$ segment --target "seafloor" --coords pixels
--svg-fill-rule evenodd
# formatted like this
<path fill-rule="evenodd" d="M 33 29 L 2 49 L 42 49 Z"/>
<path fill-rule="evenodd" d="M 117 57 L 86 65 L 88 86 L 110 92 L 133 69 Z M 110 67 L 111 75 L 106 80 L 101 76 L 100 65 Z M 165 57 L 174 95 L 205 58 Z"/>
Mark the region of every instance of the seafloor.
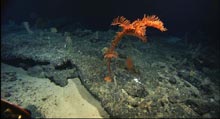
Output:
<path fill-rule="evenodd" d="M 140 42 L 137 38 L 130 36 L 123 37 L 116 50 L 119 54 L 119 57 L 111 62 L 112 73 L 114 76 L 112 82 L 107 82 L 103 79 L 108 73 L 106 61 L 103 56 L 104 49 L 109 46 L 117 30 L 97 31 L 80 28 L 75 27 L 71 32 L 67 30 L 59 30 L 59 28 L 38 28 L 32 29 L 33 33 L 29 33 L 21 26 L 13 26 L 8 25 L 3 27 L 1 33 L 1 62 L 6 66 L 10 65 L 14 67 L 19 67 L 26 71 L 30 79 L 35 77 L 48 81 L 57 86 L 61 89 L 69 86 L 68 79 L 72 80 L 79 78 L 81 82 L 85 87 L 101 104 L 110 117 L 143 117 L 147 118 L 158 117 L 207 117 L 220 117 L 220 101 L 219 80 L 220 76 L 219 61 L 219 49 L 209 47 L 197 42 L 197 43 L 190 42 L 190 38 L 200 40 L 202 34 L 192 33 L 193 37 L 186 37 L 180 38 L 172 36 L 157 36 L 153 34 L 149 34 L 147 43 Z M 3 67 L 1 74 L 1 97 L 12 102 L 22 105 L 33 104 L 29 107 L 24 107 L 30 110 L 35 117 L 49 117 L 46 112 L 41 110 L 35 103 L 25 99 L 31 95 L 19 96 L 19 91 L 35 92 L 36 88 L 44 87 L 48 90 L 42 90 L 42 94 L 50 93 L 46 82 L 44 86 L 39 86 L 45 83 L 36 83 L 34 87 L 28 87 L 28 89 L 21 89 L 25 86 L 32 82 L 17 83 L 23 80 L 14 72 L 3 71 Z M 41 100 L 47 104 L 47 108 L 53 108 L 57 104 L 47 102 L 47 99 L 54 98 L 54 95 L 50 94 L 45 97 L 39 96 L 32 96 L 37 100 Z M 132 70 L 127 70 L 125 61 L 127 57 L 131 57 L 133 65 Z M 71 91 L 65 93 L 65 96 L 71 95 Z M 15 87 L 20 87 L 19 90 L 14 90 Z M 52 91 L 56 93 L 57 89 Z M 210 37 L 202 37 L 207 39 Z M 59 107 L 55 109 L 59 111 Z"/>

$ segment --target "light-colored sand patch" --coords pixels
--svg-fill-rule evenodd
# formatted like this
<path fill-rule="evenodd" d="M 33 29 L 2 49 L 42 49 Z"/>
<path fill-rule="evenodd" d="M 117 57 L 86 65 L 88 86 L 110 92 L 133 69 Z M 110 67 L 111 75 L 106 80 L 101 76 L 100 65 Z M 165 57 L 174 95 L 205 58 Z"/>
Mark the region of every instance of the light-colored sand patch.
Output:
<path fill-rule="evenodd" d="M 34 113 L 37 111 L 41 116 L 49 118 L 75 118 L 79 117 L 84 118 L 93 118 L 108 117 L 107 113 L 103 110 L 100 104 L 83 86 L 78 78 L 68 80 L 68 85 L 64 87 L 57 86 L 48 79 L 39 78 L 33 77 L 28 76 L 26 72 L 23 69 L 19 68 L 12 67 L 8 65 L 2 64 L 2 69 L 1 73 L 8 72 L 16 72 L 17 81 L 8 82 L 1 78 L 1 93 L 9 92 L 12 94 L 10 97 L 6 97 L 5 99 L 17 104 L 21 105 L 23 107 L 27 108 L 34 104 L 37 108 Z M 32 114 L 36 116 L 39 116 L 39 114 Z M 10 89 L 7 87 L 11 87 Z"/>
<path fill-rule="evenodd" d="M 94 117 L 101 117 L 98 110 L 97 111 L 97 107 L 94 106 L 82 97 L 80 93 L 87 93 L 88 96 L 89 94 L 90 100 L 92 103 L 97 103 L 95 104 L 99 105 L 84 88 L 85 87 L 81 87 L 81 83 L 80 83 L 79 79 L 75 79 L 71 80 L 68 80 L 68 84 L 65 88 L 56 87 L 53 89 L 58 91 L 56 92 L 60 95 L 55 95 L 60 97 L 59 98 L 51 99 L 54 104 L 51 104 L 47 103 L 41 107 L 44 108 L 41 110 L 44 110 L 47 117 L 87 117 L 85 118 Z M 76 87 L 80 87 L 81 91 L 78 91 L 80 90 Z"/>

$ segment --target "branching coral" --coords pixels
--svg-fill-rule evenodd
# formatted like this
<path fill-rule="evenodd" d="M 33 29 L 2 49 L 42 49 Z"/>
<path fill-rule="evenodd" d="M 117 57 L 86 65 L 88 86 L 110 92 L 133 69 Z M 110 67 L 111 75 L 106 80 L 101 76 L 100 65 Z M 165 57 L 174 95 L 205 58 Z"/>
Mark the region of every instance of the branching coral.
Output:
<path fill-rule="evenodd" d="M 146 42 L 147 40 L 145 32 L 147 27 L 153 27 L 161 31 L 165 31 L 167 30 L 164 26 L 162 21 L 156 16 L 155 15 L 149 16 L 143 15 L 145 16 L 141 19 L 138 19 L 132 22 L 132 23 L 124 17 L 123 16 L 115 18 L 112 23 L 111 25 L 119 25 L 122 29 L 122 31 L 118 32 L 117 33 L 115 37 L 112 41 L 109 49 L 105 52 L 104 57 L 106 59 L 108 59 L 108 67 L 109 75 L 105 77 L 108 77 L 108 81 L 110 76 L 111 78 L 111 74 L 110 63 L 112 58 L 116 58 L 118 57 L 118 53 L 115 50 L 115 48 L 118 44 L 122 38 L 123 36 L 128 35 L 134 36 L 139 38 L 141 41 Z"/>

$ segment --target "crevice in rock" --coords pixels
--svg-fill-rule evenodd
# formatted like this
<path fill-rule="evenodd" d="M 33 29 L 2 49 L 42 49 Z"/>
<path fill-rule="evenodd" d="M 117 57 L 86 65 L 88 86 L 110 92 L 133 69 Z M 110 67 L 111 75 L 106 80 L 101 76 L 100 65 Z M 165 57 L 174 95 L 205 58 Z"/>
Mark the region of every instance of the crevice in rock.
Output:
<path fill-rule="evenodd" d="M 2 61 L 3 63 L 17 67 L 20 67 L 24 69 L 24 70 L 28 70 L 28 68 L 33 67 L 37 65 L 47 65 L 51 63 L 47 61 L 37 61 L 30 58 L 12 57 L 14 58 L 6 59 L 2 59 Z"/>
<path fill-rule="evenodd" d="M 75 67 L 73 63 L 72 65 L 72 62 L 69 60 L 62 62 L 58 65 L 55 65 L 55 70 L 62 70 L 71 69 Z"/>

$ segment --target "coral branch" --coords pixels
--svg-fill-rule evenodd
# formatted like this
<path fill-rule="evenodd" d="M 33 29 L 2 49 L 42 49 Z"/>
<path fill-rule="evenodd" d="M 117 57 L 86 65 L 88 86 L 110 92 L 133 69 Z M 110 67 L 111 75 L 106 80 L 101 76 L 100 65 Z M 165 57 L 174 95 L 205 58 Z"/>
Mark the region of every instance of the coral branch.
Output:
<path fill-rule="evenodd" d="M 121 27 L 125 27 L 130 24 L 130 21 L 125 18 L 126 17 L 120 16 L 122 17 L 118 17 L 114 19 L 113 20 L 113 21 L 111 25 L 120 25 Z"/>

